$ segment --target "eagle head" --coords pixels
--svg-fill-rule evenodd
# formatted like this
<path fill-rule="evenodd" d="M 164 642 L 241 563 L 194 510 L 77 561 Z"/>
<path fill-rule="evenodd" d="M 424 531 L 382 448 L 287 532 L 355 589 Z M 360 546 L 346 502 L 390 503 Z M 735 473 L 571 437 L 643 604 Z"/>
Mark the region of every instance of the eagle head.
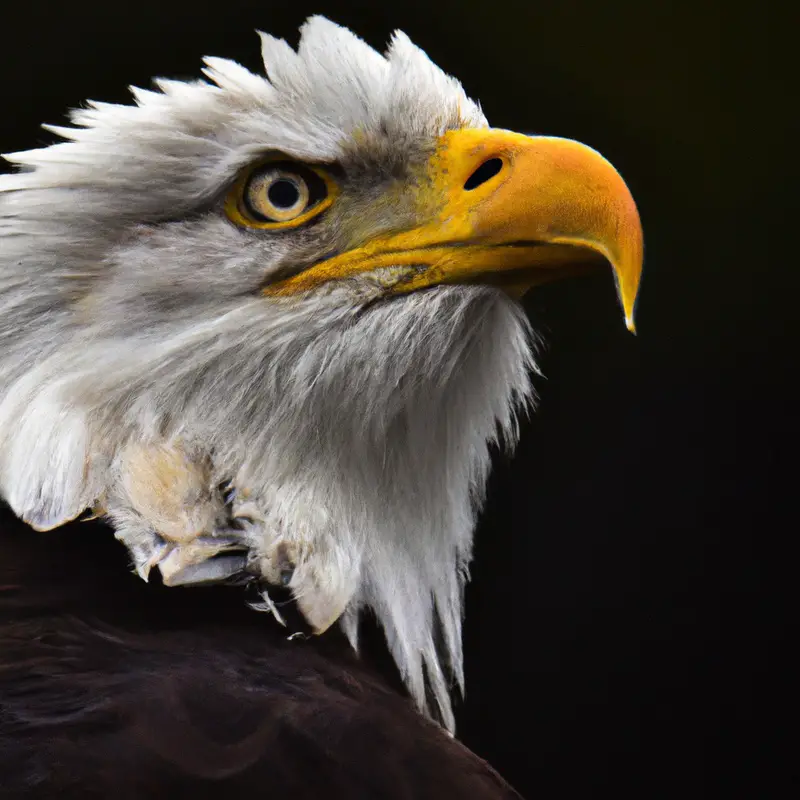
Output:
<path fill-rule="evenodd" d="M 70 116 L 75 127 L 50 129 L 67 141 L 6 157 L 21 168 L 0 181 L 0 491 L 16 513 L 38 530 L 60 525 L 89 511 L 109 520 L 143 578 L 155 567 L 169 585 L 239 580 L 255 583 L 271 610 L 270 586 L 286 586 L 315 632 L 339 620 L 355 646 L 360 610 L 373 610 L 414 699 L 452 728 L 448 680 L 462 683 L 461 634 L 462 593 L 493 440 L 514 441 L 516 413 L 530 401 L 534 338 L 517 299 L 526 289 L 565 274 L 611 264 L 629 329 L 642 262 L 642 234 L 636 207 L 625 184 L 608 162 L 583 144 L 489 128 L 479 106 L 400 32 L 395 34 L 385 56 L 321 16 L 305 23 L 297 52 L 282 41 L 262 34 L 265 77 L 227 60 L 206 58 L 205 82 L 156 81 L 157 91 L 134 89 L 135 106 L 90 103 Z"/>

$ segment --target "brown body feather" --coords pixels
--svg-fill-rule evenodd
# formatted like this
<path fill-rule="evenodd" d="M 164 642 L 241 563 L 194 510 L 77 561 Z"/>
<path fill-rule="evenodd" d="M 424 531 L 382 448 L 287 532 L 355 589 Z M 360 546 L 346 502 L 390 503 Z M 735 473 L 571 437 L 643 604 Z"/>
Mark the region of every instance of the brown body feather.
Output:
<path fill-rule="evenodd" d="M 355 657 L 338 630 L 314 639 L 287 641 L 286 631 L 267 615 L 248 612 L 238 591 L 224 588 L 175 590 L 148 585 L 126 571 L 124 551 L 99 523 L 83 523 L 79 537 L 68 529 L 34 535 L 6 512 L 2 514 L 0 551 L 0 798 L 99 798 L 218 797 L 245 790 L 292 798 L 468 798 L 472 800 L 520 797 L 487 764 L 418 713 L 387 676 Z"/>

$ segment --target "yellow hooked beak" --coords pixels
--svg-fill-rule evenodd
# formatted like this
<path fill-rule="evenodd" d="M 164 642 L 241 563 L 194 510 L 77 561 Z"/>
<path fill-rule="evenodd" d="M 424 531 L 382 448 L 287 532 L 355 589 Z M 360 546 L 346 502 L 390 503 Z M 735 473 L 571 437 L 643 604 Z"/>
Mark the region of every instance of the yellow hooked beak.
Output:
<path fill-rule="evenodd" d="M 642 270 L 643 238 L 638 211 L 626 184 L 610 163 L 591 148 L 567 139 L 527 136 L 497 129 L 463 129 L 444 133 L 413 187 L 416 225 L 404 230 L 372 239 L 265 289 L 269 295 L 288 295 L 312 289 L 330 281 L 346 279 L 387 267 L 393 277 L 386 294 L 401 294 L 440 284 L 489 283 L 520 293 L 534 286 L 606 261 L 614 271 L 628 329 L 634 330 L 634 306 Z"/>

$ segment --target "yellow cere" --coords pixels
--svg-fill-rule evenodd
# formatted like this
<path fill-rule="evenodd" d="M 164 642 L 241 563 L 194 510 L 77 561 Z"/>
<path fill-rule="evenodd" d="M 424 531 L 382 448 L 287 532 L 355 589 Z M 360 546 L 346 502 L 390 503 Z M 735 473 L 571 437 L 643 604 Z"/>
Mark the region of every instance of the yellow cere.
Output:
<path fill-rule="evenodd" d="M 642 231 L 637 208 L 625 183 L 610 163 L 589 147 L 568 139 L 528 136 L 497 129 L 462 129 L 446 132 L 414 185 L 417 223 L 405 231 L 379 237 L 316 264 L 298 274 L 264 288 L 264 294 L 283 296 L 309 291 L 333 280 L 344 280 L 389 267 L 414 267 L 414 273 L 398 272 L 398 281 L 385 289 L 388 294 L 404 293 L 444 283 L 482 283 L 513 287 L 514 293 L 607 261 L 614 270 L 627 326 L 633 331 L 633 309 L 641 274 L 643 255 Z M 474 180 L 475 174 L 491 160 L 492 166 L 485 179 Z"/>

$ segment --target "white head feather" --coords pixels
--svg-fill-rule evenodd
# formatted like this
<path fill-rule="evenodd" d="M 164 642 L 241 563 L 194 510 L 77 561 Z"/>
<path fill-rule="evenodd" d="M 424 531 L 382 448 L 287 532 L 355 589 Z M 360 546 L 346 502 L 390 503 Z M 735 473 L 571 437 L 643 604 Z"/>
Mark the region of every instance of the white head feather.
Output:
<path fill-rule="evenodd" d="M 453 727 L 446 673 L 463 683 L 461 645 L 462 591 L 489 462 L 488 446 L 499 434 L 513 442 L 515 410 L 530 397 L 531 335 L 521 308 L 506 295 L 488 288 L 450 286 L 374 304 L 376 280 L 368 275 L 291 302 L 260 295 L 265 280 L 301 266 L 337 234 L 319 229 L 281 237 L 252 235 L 231 225 L 219 211 L 219 199 L 241 169 L 270 150 L 312 162 L 337 162 L 357 176 L 360 195 L 342 213 L 365 218 L 363 238 L 383 223 L 361 211 L 446 129 L 487 125 L 477 105 L 402 34 L 396 33 L 384 58 L 349 32 L 317 16 L 304 25 L 298 53 L 281 41 L 262 35 L 266 79 L 230 61 L 206 58 L 208 82 L 156 81 L 160 92 L 134 90 L 136 106 L 93 104 L 71 115 L 75 128 L 52 129 L 69 141 L 6 157 L 23 169 L 0 180 L 0 490 L 15 511 L 38 527 L 56 526 L 100 502 L 129 547 L 143 521 L 131 508 L 124 455 L 131 446 L 174 442 L 209 462 L 209 485 L 231 480 L 257 514 L 251 546 L 265 557 L 283 542 L 299 553 L 291 587 L 298 596 L 317 590 L 345 611 L 341 621 L 355 645 L 359 610 L 369 606 L 383 626 L 394 657 L 418 705 L 426 709 L 426 678 L 444 725 Z"/>

